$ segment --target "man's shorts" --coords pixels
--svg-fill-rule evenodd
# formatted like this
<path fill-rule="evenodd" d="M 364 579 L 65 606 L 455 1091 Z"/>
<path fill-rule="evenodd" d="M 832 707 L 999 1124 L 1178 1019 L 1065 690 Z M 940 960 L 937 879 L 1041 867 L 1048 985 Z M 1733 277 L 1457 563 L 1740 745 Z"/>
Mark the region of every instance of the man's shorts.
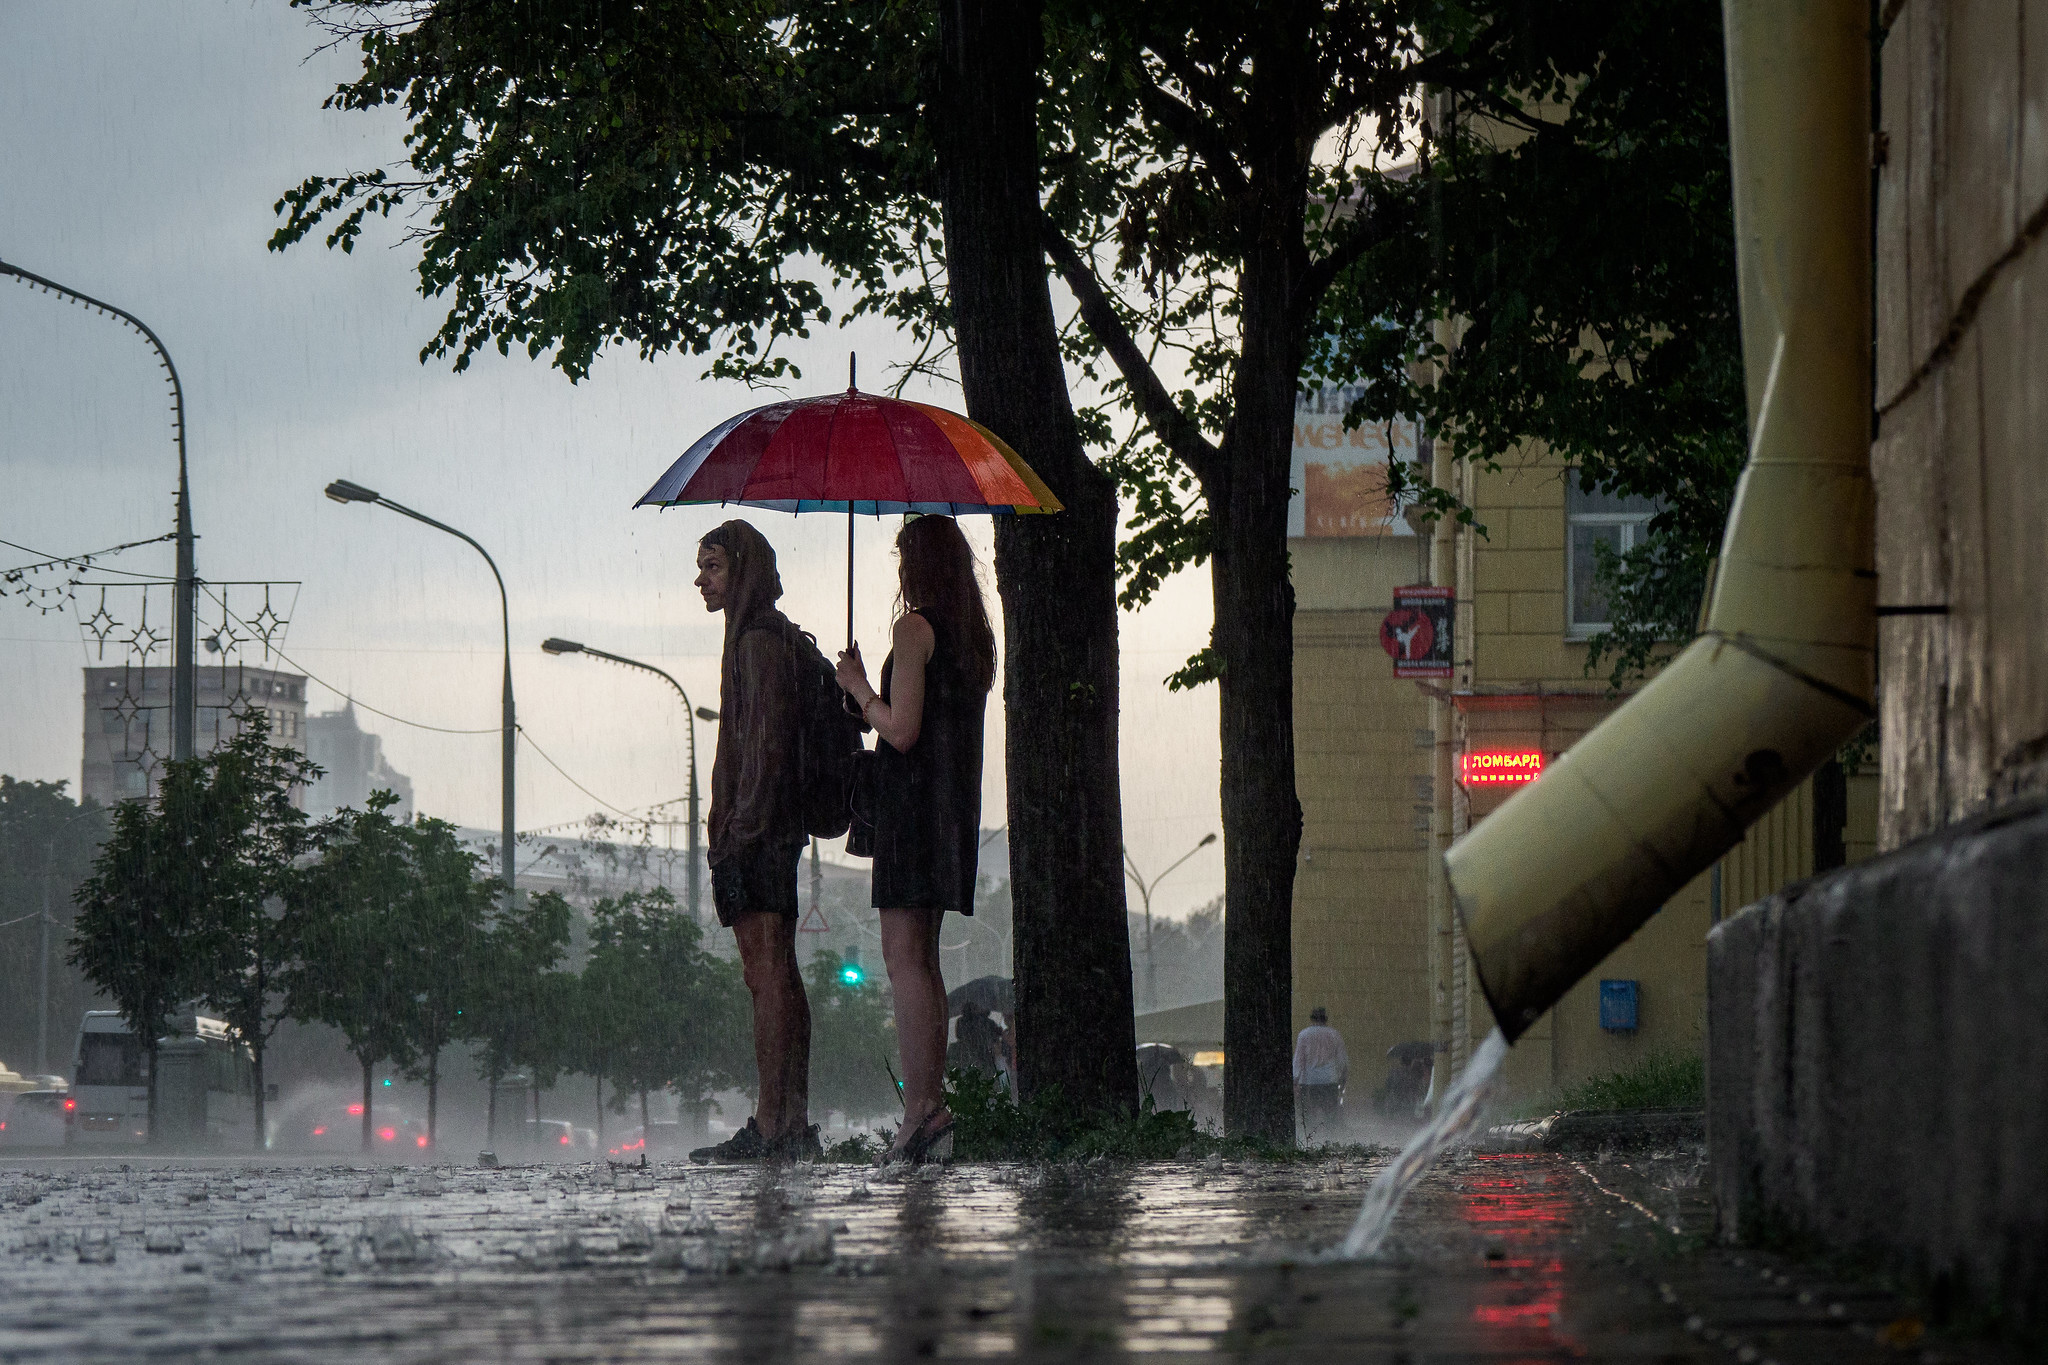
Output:
<path fill-rule="evenodd" d="M 755 846 L 711 866 L 712 895 L 718 920 L 722 926 L 731 928 L 742 914 L 773 913 L 794 920 L 799 914 L 797 883 L 798 862 L 807 844 L 768 843 Z"/>

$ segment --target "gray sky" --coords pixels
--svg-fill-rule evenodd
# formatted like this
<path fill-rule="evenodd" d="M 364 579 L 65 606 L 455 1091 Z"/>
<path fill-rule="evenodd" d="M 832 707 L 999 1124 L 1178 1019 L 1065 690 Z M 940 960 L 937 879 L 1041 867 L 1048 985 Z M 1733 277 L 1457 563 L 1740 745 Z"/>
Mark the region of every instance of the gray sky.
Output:
<path fill-rule="evenodd" d="M 332 504 L 319 495 L 326 480 L 345 476 L 469 532 L 493 552 L 508 583 L 520 721 L 561 768 L 606 802 L 629 809 L 682 794 L 686 748 L 681 709 L 659 680 L 537 650 L 543 636 L 564 635 L 669 668 L 701 704 L 716 704 L 718 635 L 689 585 L 695 538 L 729 514 L 755 519 L 780 553 L 789 613 L 833 644 L 844 608 L 844 521 L 714 509 L 629 510 L 632 502 L 695 437 L 726 416 L 776 396 L 698 379 L 702 362 L 612 353 L 574 387 L 545 361 L 479 355 L 466 375 L 415 358 L 443 311 L 414 292 L 413 255 L 388 228 L 345 256 L 314 243 L 272 255 L 273 201 L 305 175 L 393 163 L 400 154 L 397 119 L 321 111 L 321 98 L 354 68 L 349 52 L 313 55 L 320 37 L 282 0 L 0 2 L 0 257 L 132 310 L 164 338 L 185 384 L 200 575 L 209 579 L 302 580 L 284 652 L 312 675 L 311 710 L 337 709 L 342 688 L 366 704 L 427 725 L 486 729 L 498 724 L 498 606 L 487 568 L 465 544 L 385 511 Z M 164 386 L 147 345 L 125 329 L 12 281 L 0 279 L 0 539 L 69 554 L 161 534 L 172 526 L 175 465 Z M 1172 695 L 1158 681 L 1206 641 L 1210 615 L 1206 572 L 1178 577 L 1148 610 L 1123 617 L 1123 772 L 1127 841 L 1142 867 L 1154 872 L 1218 826 L 1215 689 Z M 69 614 L 43 615 L 0 598 L 0 773 L 77 783 L 81 756 L 80 667 L 90 660 Z M 427 813 L 486 828 L 499 819 L 496 734 L 446 735 L 364 715 Z M 909 346 L 874 324 L 821 329 L 789 349 L 808 374 L 795 393 L 836 390 L 851 348 L 871 382 Z M 858 632 L 875 669 L 886 647 L 893 518 L 859 527 Z M 522 829 L 578 819 L 595 804 L 523 747 L 517 788 Z M 1154 909 L 1178 914 L 1221 894 L 1222 858 L 1212 846 L 1161 887 Z M 991 706 L 984 824 L 1003 821 L 1000 700 Z M 129 552 L 108 564 L 168 574 L 167 544 Z M 908 395 L 958 407 L 958 389 L 943 385 Z M 968 519 L 969 535 L 987 557 L 987 524 Z M 27 558 L 0 547 L 0 568 Z"/>

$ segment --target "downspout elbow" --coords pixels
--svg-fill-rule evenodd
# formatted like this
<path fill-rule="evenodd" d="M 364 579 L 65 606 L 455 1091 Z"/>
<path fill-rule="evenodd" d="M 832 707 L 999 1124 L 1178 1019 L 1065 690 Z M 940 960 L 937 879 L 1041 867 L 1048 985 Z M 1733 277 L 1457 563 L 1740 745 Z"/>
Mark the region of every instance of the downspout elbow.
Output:
<path fill-rule="evenodd" d="M 1751 432 L 1750 455 L 1731 510 L 1704 632 L 1641 691 L 1446 854 L 1448 877 L 1482 989 L 1504 1034 L 1512 1041 L 1847 740 L 1874 714 L 1874 502 L 1868 464 L 1870 409 L 1869 5 L 1862 0 L 1728 0 L 1725 6 L 1742 331 Z"/>

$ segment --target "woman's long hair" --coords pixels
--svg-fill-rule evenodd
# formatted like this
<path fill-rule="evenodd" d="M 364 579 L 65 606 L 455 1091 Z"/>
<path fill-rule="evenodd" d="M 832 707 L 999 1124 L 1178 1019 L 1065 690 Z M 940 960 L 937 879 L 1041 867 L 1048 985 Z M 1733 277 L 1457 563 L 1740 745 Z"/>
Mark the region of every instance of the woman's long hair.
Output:
<path fill-rule="evenodd" d="M 956 665 L 963 676 L 985 693 L 992 687 L 995 669 L 995 641 L 971 549 L 954 519 L 930 514 L 907 521 L 895 541 L 899 559 L 899 609 L 914 608 L 937 619 L 958 652 Z"/>

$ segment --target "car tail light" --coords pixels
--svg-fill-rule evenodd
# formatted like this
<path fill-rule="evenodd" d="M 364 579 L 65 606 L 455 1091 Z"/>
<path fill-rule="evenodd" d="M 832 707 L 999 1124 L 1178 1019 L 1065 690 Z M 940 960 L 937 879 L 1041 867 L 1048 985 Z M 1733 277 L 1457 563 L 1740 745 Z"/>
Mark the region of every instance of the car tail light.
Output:
<path fill-rule="evenodd" d="M 391 1141 L 395 1140 L 396 1134 L 395 1129 L 387 1127 L 379 1130 L 379 1137 L 385 1141 Z"/>
<path fill-rule="evenodd" d="M 565 1133 L 557 1139 L 561 1145 L 569 1145 L 571 1142 L 571 1137 Z"/>
<path fill-rule="evenodd" d="M 358 1103 L 348 1105 L 346 1112 L 351 1116 L 361 1116 L 363 1112 L 363 1105 Z"/>
<path fill-rule="evenodd" d="M 63 1109 L 67 1114 L 76 1111 L 76 1100 L 73 1098 L 66 1098 L 63 1103 Z"/>
<path fill-rule="evenodd" d="M 312 1131 L 312 1136 L 323 1136 L 327 1131 L 324 1125 L 320 1126 L 316 1126 Z"/>
<path fill-rule="evenodd" d="M 424 1135 L 418 1135 L 415 1140 L 416 1146 L 420 1148 L 426 1148 L 429 1144 L 429 1139 Z"/>

